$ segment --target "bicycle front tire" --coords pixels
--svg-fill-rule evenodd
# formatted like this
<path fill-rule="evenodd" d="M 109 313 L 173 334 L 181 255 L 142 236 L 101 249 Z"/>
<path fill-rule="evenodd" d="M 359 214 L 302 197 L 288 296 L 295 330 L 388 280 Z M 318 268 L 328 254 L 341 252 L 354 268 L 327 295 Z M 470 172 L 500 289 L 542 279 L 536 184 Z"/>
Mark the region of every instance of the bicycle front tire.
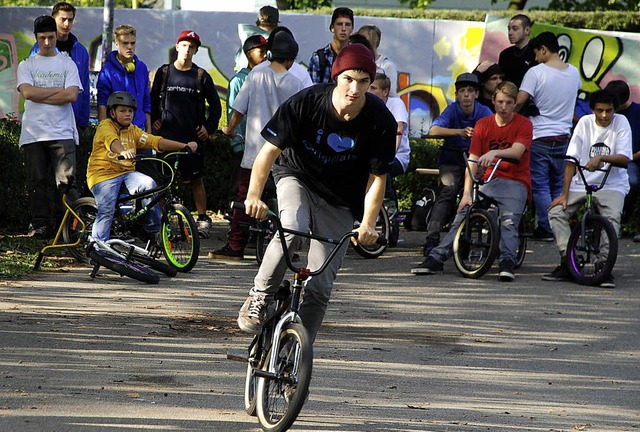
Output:
<path fill-rule="evenodd" d="M 499 245 L 499 231 L 496 221 L 488 211 L 483 209 L 474 209 L 469 215 L 467 224 L 467 218 L 463 219 L 456 233 L 453 245 L 453 254 L 456 267 L 463 276 L 469 278 L 478 278 L 484 275 L 492 266 L 498 253 Z"/>
<path fill-rule="evenodd" d="M 158 275 L 153 271 L 134 262 L 125 259 L 105 251 L 99 250 L 92 248 L 89 254 L 89 258 L 96 263 L 109 269 L 121 275 L 127 276 L 139 281 L 151 284 L 158 284 L 160 279 Z"/>
<path fill-rule="evenodd" d="M 182 204 L 176 203 L 172 203 L 166 205 L 161 224 L 161 229 L 162 245 L 166 260 L 169 264 L 180 272 L 188 272 L 195 266 L 198 260 L 200 249 L 200 239 L 195 220 L 188 210 Z"/>
<path fill-rule="evenodd" d="M 572 232 L 567 245 L 567 267 L 570 274 L 579 284 L 595 286 L 600 284 L 609 277 L 616 263 L 618 250 L 618 239 L 614 228 L 608 219 L 601 215 L 594 214 L 587 216 L 585 223 L 585 230 L 583 234 L 580 224 L 576 225 Z"/>
<path fill-rule="evenodd" d="M 257 414 L 263 430 L 269 432 L 278 432 L 287 430 L 293 424 L 306 400 L 312 372 L 313 352 L 310 337 L 302 324 L 296 323 L 291 323 L 283 327 L 280 337 L 279 345 L 270 349 L 277 349 L 278 355 L 275 370 L 279 378 L 259 378 L 257 390 Z M 270 358 L 270 351 L 264 369 L 268 369 Z"/>

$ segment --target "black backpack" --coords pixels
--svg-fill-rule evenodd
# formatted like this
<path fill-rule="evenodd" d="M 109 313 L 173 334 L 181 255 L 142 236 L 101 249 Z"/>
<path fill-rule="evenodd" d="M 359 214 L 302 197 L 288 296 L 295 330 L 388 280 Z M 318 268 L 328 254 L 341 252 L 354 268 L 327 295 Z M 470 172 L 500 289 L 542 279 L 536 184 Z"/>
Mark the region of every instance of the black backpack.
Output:
<path fill-rule="evenodd" d="M 431 189 L 425 189 L 420 198 L 415 201 L 405 219 L 404 224 L 405 229 L 412 231 L 426 231 L 428 222 L 435 200 L 435 192 Z"/>

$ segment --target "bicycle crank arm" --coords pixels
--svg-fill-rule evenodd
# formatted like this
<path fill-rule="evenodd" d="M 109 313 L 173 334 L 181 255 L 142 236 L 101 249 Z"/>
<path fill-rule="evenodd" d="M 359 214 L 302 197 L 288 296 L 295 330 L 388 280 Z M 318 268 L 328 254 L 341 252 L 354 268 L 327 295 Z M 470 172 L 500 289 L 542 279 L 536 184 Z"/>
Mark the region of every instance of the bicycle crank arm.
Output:
<path fill-rule="evenodd" d="M 245 363 L 249 361 L 250 360 L 246 357 L 238 355 L 227 353 L 227 359 L 229 360 L 243 362 Z"/>
<path fill-rule="evenodd" d="M 297 381 L 290 377 L 287 377 L 280 374 L 273 373 L 257 368 L 253 368 L 253 374 L 258 377 L 273 380 L 280 380 L 289 385 L 296 385 Z"/>

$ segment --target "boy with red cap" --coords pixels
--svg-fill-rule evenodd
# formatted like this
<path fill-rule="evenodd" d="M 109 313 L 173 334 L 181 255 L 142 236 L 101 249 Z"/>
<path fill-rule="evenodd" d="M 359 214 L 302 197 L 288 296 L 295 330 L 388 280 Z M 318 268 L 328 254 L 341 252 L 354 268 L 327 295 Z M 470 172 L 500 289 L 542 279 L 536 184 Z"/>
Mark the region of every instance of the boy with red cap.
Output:
<path fill-rule="evenodd" d="M 261 132 L 265 142 L 254 163 L 245 206 L 248 215 L 261 219 L 266 217 L 268 207 L 260 198 L 271 169 L 276 182 L 279 214 L 285 227 L 337 239 L 353 229 L 354 220 L 363 221 L 357 229 L 359 243 L 371 245 L 377 240 L 376 219 L 384 196 L 386 176 L 395 155 L 396 121 L 380 99 L 366 91 L 377 73 L 372 52 L 360 44 L 351 44 L 342 49 L 333 64 L 331 76 L 335 83 L 314 86 L 303 90 L 283 103 Z M 238 324 L 242 330 L 252 333 L 260 332 L 267 308 L 285 275 L 286 269 L 281 242 L 275 241 L 269 244 L 249 296 L 239 313 Z M 346 246 L 329 264 L 326 271 L 308 281 L 299 316 L 314 341 L 327 307 L 336 275 L 346 252 Z M 307 267 L 315 271 L 331 251 L 331 246 L 311 240 Z M 292 252 L 300 243 L 301 239 L 287 234 L 286 239 Z"/>
<path fill-rule="evenodd" d="M 172 140 L 184 142 L 193 141 L 198 142 L 198 149 L 192 154 L 181 156 L 179 168 L 183 179 L 190 183 L 194 201 L 198 215 L 197 221 L 199 236 L 208 239 L 212 223 L 206 213 L 206 192 L 203 179 L 205 146 L 211 133 L 217 129 L 221 113 L 221 104 L 211 76 L 206 71 L 193 63 L 193 57 L 201 44 L 199 35 L 193 30 L 185 30 L 180 33 L 175 48 L 178 58 L 172 63 L 161 66 L 156 72 L 150 94 L 151 98 L 151 118 L 155 133 Z"/>

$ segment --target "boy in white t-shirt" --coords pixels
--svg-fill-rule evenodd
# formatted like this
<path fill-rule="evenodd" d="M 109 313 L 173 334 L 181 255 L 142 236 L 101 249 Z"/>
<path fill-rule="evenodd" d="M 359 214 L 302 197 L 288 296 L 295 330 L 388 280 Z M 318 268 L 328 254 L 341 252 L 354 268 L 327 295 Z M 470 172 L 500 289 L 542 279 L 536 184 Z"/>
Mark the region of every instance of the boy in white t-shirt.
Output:
<path fill-rule="evenodd" d="M 584 116 L 580 119 L 575 128 L 567 150 L 566 155 L 575 157 L 586 169 L 584 173 L 586 180 L 589 184 L 599 184 L 606 173 L 594 170 L 610 164 L 625 166 L 631 158 L 631 131 L 628 121 L 623 115 L 615 114 L 617 103 L 614 95 L 604 90 L 598 90 L 591 95 L 589 104 L 593 114 Z M 561 257 L 561 264 L 552 272 L 543 276 L 542 280 L 555 281 L 571 280 L 566 265 L 565 255 L 571 231 L 569 220 L 582 206 L 585 200 L 585 188 L 574 162 L 567 160 L 565 167 L 562 193 L 553 199 L 549 207 L 549 219 Z M 628 176 L 626 169 L 613 166 L 603 188 L 593 194 L 594 202 L 600 213 L 610 221 L 619 235 L 620 223 L 625 197 L 629 190 Z M 613 275 L 599 286 L 608 288 L 615 287 Z"/>
<path fill-rule="evenodd" d="M 266 67 L 252 69 L 233 103 L 233 112 L 228 126 L 222 129 L 224 134 L 233 135 L 236 127 L 245 116 L 247 120 L 246 127 L 245 146 L 238 177 L 236 201 L 243 202 L 246 197 L 254 161 L 264 142 L 261 131 L 280 105 L 303 88 L 302 82 L 288 71 L 294 63 L 298 52 L 298 45 L 290 31 L 284 27 L 277 27 L 271 34 L 267 43 L 267 59 L 271 63 Z M 240 260 L 244 258 L 244 250 L 248 243 L 250 219 L 243 210 L 234 211 L 227 243 L 220 249 L 208 253 L 209 258 Z"/>

